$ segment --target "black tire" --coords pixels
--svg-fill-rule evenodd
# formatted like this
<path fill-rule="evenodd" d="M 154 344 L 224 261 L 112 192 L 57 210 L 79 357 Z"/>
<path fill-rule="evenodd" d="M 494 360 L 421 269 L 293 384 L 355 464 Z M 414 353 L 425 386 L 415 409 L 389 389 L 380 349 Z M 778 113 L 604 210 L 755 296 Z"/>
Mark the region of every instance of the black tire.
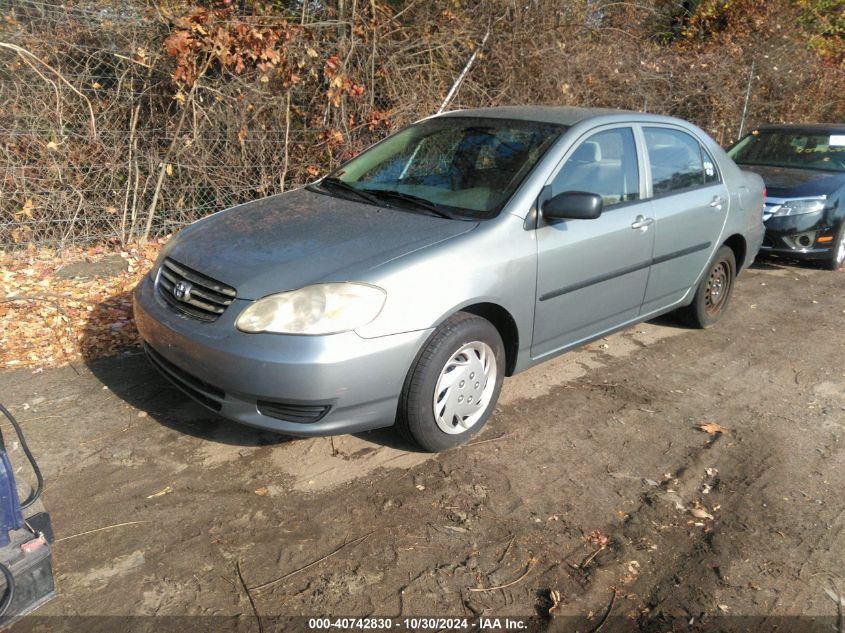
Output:
<path fill-rule="evenodd" d="M 830 257 L 829 259 L 825 260 L 824 264 L 827 269 L 833 271 L 839 270 L 841 268 L 845 265 L 845 257 L 842 257 L 845 251 L 840 250 L 845 239 L 845 221 L 843 221 L 838 230 L 835 237 Z"/>
<path fill-rule="evenodd" d="M 481 429 L 494 409 L 500 393 L 506 367 L 503 343 L 497 329 L 488 321 L 478 316 L 459 311 L 436 328 L 417 356 L 409 371 L 400 397 L 396 423 L 399 431 L 407 438 L 428 452 L 439 452 L 462 444 Z M 485 403 L 473 417 L 480 413 L 480 417 L 467 429 L 460 431 L 458 425 L 454 423 L 455 433 L 451 434 L 441 429 L 435 417 L 434 393 L 442 372 L 447 368 L 447 364 L 464 346 L 481 342 L 489 347 L 495 360 L 495 376 L 492 388 L 487 394 Z M 470 390 L 475 386 L 472 382 L 465 389 Z M 485 387 L 479 383 L 481 390 L 486 391 Z"/>
<path fill-rule="evenodd" d="M 721 319 L 730 301 L 736 275 L 736 262 L 733 250 L 727 246 L 722 246 L 710 262 L 704 276 L 699 284 L 692 303 L 679 311 L 681 318 L 692 327 L 703 329 L 711 327 Z"/>

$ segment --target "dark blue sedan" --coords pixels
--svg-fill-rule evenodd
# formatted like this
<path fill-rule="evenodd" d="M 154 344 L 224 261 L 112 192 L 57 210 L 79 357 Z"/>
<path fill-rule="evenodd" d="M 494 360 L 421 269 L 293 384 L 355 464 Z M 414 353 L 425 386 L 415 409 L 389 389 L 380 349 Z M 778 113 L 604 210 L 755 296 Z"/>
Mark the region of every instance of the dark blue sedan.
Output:
<path fill-rule="evenodd" d="M 767 190 L 764 218 L 766 233 L 760 252 L 803 259 L 819 260 L 832 270 L 840 269 L 845 261 L 845 125 L 806 124 L 802 125 L 772 125 L 761 127 L 743 138 L 727 152 L 743 168 L 756 172 L 764 178 Z"/>

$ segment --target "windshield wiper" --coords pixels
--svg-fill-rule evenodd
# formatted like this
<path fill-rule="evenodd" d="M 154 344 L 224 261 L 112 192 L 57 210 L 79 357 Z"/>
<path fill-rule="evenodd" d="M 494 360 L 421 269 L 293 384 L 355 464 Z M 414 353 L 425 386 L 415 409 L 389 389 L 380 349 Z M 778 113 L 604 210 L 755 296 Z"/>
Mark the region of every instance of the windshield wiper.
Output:
<path fill-rule="evenodd" d="M 320 181 L 319 184 L 324 187 L 329 186 L 342 191 L 351 193 L 355 195 L 360 199 L 377 206 L 384 206 L 383 202 L 373 195 L 365 191 L 363 191 L 343 181 L 336 177 L 328 177 Z"/>
<path fill-rule="evenodd" d="M 436 216 L 448 219 L 454 219 L 454 216 L 442 210 L 440 206 L 421 197 L 393 190 L 369 189 L 362 190 L 370 195 L 377 197 L 387 198 L 407 203 L 419 209 L 424 210 Z"/>

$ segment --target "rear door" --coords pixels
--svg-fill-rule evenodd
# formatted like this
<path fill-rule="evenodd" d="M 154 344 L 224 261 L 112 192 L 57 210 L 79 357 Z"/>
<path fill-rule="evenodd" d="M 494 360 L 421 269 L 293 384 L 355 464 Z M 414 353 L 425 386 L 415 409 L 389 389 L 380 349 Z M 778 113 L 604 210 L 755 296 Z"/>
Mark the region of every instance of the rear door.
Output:
<path fill-rule="evenodd" d="M 654 217 L 656 221 L 654 235 L 654 257 L 642 308 L 643 315 L 678 302 L 697 280 L 716 248 L 727 217 L 729 196 L 716 163 L 699 141 L 689 133 L 677 127 L 658 125 L 643 125 L 642 130 L 646 151 Z"/>
<path fill-rule="evenodd" d="M 604 127 L 585 135 L 565 158 L 543 195 L 549 197 L 567 191 L 583 191 L 602 195 L 605 208 L 599 218 L 590 220 L 540 220 L 536 230 L 538 251 L 537 296 L 532 357 L 537 358 L 577 344 L 638 316 L 646 288 L 653 243 L 653 217 L 650 201 L 643 200 L 644 180 L 639 169 L 640 159 L 632 126 L 625 125 Z"/>

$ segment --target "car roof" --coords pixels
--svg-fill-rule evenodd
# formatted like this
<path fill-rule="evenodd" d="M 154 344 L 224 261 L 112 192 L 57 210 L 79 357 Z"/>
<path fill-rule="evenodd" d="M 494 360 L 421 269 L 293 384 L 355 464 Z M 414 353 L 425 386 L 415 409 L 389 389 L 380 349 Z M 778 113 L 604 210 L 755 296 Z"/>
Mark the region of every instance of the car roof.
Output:
<path fill-rule="evenodd" d="M 599 117 L 607 118 L 609 122 L 619 122 L 628 120 L 690 124 L 685 121 L 671 117 L 624 110 L 601 108 L 561 106 L 540 106 L 527 105 L 523 106 L 507 106 L 467 109 L 450 111 L 435 116 L 442 117 L 464 117 L 497 118 L 557 124 L 569 127 L 573 126 L 582 121 Z"/>
<path fill-rule="evenodd" d="M 797 131 L 802 130 L 818 132 L 832 132 L 845 133 L 845 124 L 823 123 L 802 123 L 798 124 L 764 124 L 754 129 L 759 130 L 790 130 Z"/>

